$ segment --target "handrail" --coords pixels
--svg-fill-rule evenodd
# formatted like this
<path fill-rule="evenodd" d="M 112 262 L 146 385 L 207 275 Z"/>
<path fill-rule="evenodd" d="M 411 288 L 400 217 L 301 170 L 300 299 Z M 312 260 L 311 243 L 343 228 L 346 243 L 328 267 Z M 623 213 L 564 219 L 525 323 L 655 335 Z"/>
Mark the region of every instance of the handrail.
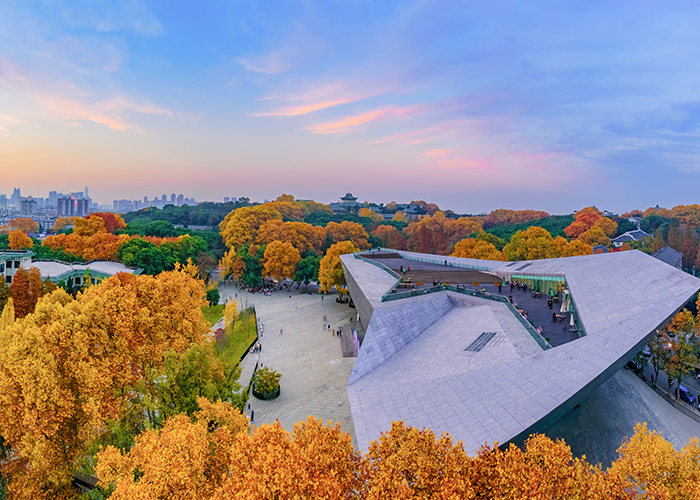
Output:
<path fill-rule="evenodd" d="M 359 252 L 355 252 L 354 255 L 356 258 L 373 265 L 387 272 L 397 279 L 401 279 L 401 276 L 387 266 L 375 260 L 366 258 L 367 257 L 361 256 Z"/>
<path fill-rule="evenodd" d="M 408 260 L 412 260 L 440 265 L 444 265 L 444 260 L 430 259 L 408 254 L 401 250 L 389 249 L 381 247 L 377 247 L 376 249 L 372 249 L 372 252 L 376 250 L 395 253 L 399 255 L 404 259 Z M 493 271 L 493 269 L 485 266 L 480 266 L 455 262 L 449 262 L 449 267 L 454 267 L 482 271 Z M 449 258 L 451 256 L 444 256 Z"/>
<path fill-rule="evenodd" d="M 494 301 L 504 303 L 543 350 L 547 350 L 552 348 L 551 344 L 537 331 L 531 323 L 524 318 L 510 301 L 506 297 L 499 295 L 481 291 L 463 288 L 459 288 L 453 285 L 439 285 L 406 292 L 388 293 L 381 297 L 381 302 L 396 300 L 442 291 L 450 291 L 466 295 L 483 298 Z"/>

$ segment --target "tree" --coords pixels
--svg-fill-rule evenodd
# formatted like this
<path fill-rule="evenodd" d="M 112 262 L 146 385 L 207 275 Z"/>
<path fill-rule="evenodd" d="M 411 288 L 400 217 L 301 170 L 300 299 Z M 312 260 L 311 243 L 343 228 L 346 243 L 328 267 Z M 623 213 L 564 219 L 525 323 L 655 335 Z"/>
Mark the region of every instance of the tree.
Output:
<path fill-rule="evenodd" d="M 654 371 L 654 384 L 658 384 L 658 375 L 660 370 L 664 369 L 670 357 L 671 353 L 669 349 L 670 342 L 665 338 L 657 334 L 651 340 L 648 344 L 650 352 L 650 362 Z"/>
<path fill-rule="evenodd" d="M 13 218 L 8 222 L 8 226 L 10 230 L 19 230 L 26 234 L 29 233 L 34 233 L 38 232 L 39 228 L 38 222 L 35 221 L 30 218 Z"/>
<path fill-rule="evenodd" d="M 656 252 L 666 246 L 666 243 L 663 236 L 663 230 L 660 226 L 656 231 L 652 243 L 651 248 L 652 252 Z"/>
<path fill-rule="evenodd" d="M 206 299 L 210 306 L 213 306 L 218 304 L 220 300 L 220 293 L 218 288 L 215 284 L 211 286 L 206 289 Z"/>
<path fill-rule="evenodd" d="M 683 267 L 687 269 L 692 269 L 695 265 L 695 258 L 698 251 L 698 244 L 696 238 L 696 231 L 687 223 L 683 238 L 682 250 L 683 256 Z"/>
<path fill-rule="evenodd" d="M 204 284 L 182 273 L 169 272 L 153 277 L 120 273 L 86 290 L 73 299 L 63 290 L 58 290 L 40 299 L 34 312 L 0 331 L 0 396 L 0 430 L 7 452 L 2 471 L 12 497 L 59 498 L 70 489 L 72 474 L 77 471 L 88 446 L 106 432 L 109 421 L 118 421 L 144 398 L 152 397 L 157 388 L 155 383 L 168 351 L 182 352 L 193 343 L 203 343 L 211 327 L 202 315 Z M 152 422 L 157 420 L 151 411 L 149 415 Z"/>
<path fill-rule="evenodd" d="M 52 230 L 56 232 L 64 230 L 68 225 L 73 226 L 75 221 L 76 217 L 58 217 L 54 223 Z"/>
<path fill-rule="evenodd" d="M 159 430 L 147 430 L 138 436 L 134 445 L 127 453 L 123 453 L 113 446 L 109 446 L 97 455 L 96 473 L 103 487 L 114 487 L 110 500 L 130 500 L 134 498 L 163 499 L 212 498 L 224 479 L 229 476 L 229 469 L 238 436 L 248 436 L 248 420 L 236 408 L 224 402 L 212 403 L 203 398 L 198 398 L 197 403 L 201 409 L 196 414 L 193 422 L 185 415 L 177 415 L 167 420 L 163 428 Z"/>
<path fill-rule="evenodd" d="M 299 284 L 304 283 L 308 292 L 308 285 L 310 282 L 318 280 L 319 268 L 321 257 L 310 255 L 303 259 L 297 264 L 295 272 L 295 279 Z"/>
<path fill-rule="evenodd" d="M 498 209 L 493 211 L 484 219 L 483 226 L 485 229 L 500 225 L 510 225 L 535 221 L 551 217 L 547 212 L 530 210 L 515 211 L 515 210 Z"/>
<path fill-rule="evenodd" d="M 345 279 L 340 258 L 339 256 L 345 254 L 352 253 L 357 250 L 351 241 L 344 241 L 332 245 L 328 250 L 325 256 L 321 259 L 319 267 L 319 282 L 322 291 L 327 292 L 334 286 L 340 295 L 344 293 Z"/>
<path fill-rule="evenodd" d="M 93 218 L 97 217 L 102 219 L 104 223 L 105 230 L 109 233 L 114 233 L 118 230 L 126 228 L 126 223 L 121 215 L 109 212 L 96 212 L 91 214 L 88 218 Z"/>
<path fill-rule="evenodd" d="M 249 245 L 255 242 L 259 228 L 266 222 L 273 219 L 282 219 L 282 213 L 268 204 L 251 207 L 244 207 L 236 209 L 229 213 L 219 225 L 222 237 L 226 245 L 230 247 L 240 247 L 244 245 Z"/>
<path fill-rule="evenodd" d="M 461 240 L 455 245 L 455 249 L 451 255 L 457 257 L 492 260 L 505 260 L 505 258 L 501 252 L 499 252 L 493 244 L 483 240 L 468 238 L 465 239 Z"/>
<path fill-rule="evenodd" d="M 399 211 L 397 211 L 394 216 L 393 219 L 394 221 L 403 222 L 407 222 L 407 219 L 404 213 Z"/>
<path fill-rule="evenodd" d="M 107 233 L 104 220 L 103 218 L 95 216 L 87 216 L 89 217 L 75 219 L 74 224 L 75 225 L 73 233 L 79 236 L 87 237 L 92 236 L 98 233 Z"/>
<path fill-rule="evenodd" d="M 299 251 L 293 247 L 291 243 L 277 241 L 273 241 L 267 245 L 264 254 L 263 262 L 265 274 L 275 279 L 280 281 L 285 278 L 294 279 L 295 270 L 297 264 L 301 259 Z"/>
<path fill-rule="evenodd" d="M 33 240 L 19 229 L 15 229 L 9 233 L 9 248 L 14 250 L 31 249 L 34 245 Z"/>
<path fill-rule="evenodd" d="M 382 247 L 400 250 L 406 250 L 407 240 L 396 227 L 388 225 L 381 225 L 373 230 L 371 234 L 380 240 Z"/>
<path fill-rule="evenodd" d="M 670 225 L 668 234 L 667 241 L 668 246 L 676 250 L 682 249 L 683 243 L 683 238 L 680 232 L 677 221 Z"/>
<path fill-rule="evenodd" d="M 337 243 L 350 240 L 356 249 L 364 249 L 369 248 L 368 238 L 368 234 L 361 225 L 355 222 L 343 221 L 341 223 L 329 222 L 326 226 L 326 232 L 328 239 L 331 243 Z"/>
<path fill-rule="evenodd" d="M 13 298 L 16 316 L 22 318 L 29 314 L 33 313 L 42 291 L 42 285 L 40 273 L 37 268 L 31 268 L 28 272 L 21 267 L 14 275 L 10 288 L 12 298 Z"/>
<path fill-rule="evenodd" d="M 227 302 L 224 312 L 224 318 L 225 330 L 232 334 L 235 321 L 239 318 L 239 314 L 237 300 L 233 299 L 233 300 Z"/>
<path fill-rule="evenodd" d="M 453 444 L 449 435 L 444 434 L 438 440 L 430 429 L 416 429 L 395 421 L 390 430 L 382 434 L 378 440 L 371 443 L 366 455 L 363 474 L 364 497 L 368 500 L 394 498 L 406 499 L 411 498 L 473 498 L 473 492 L 465 474 L 471 461 L 464 451 L 461 443 Z"/>
<path fill-rule="evenodd" d="M 359 211 L 358 215 L 361 217 L 365 217 L 377 222 L 382 222 L 384 219 L 381 215 L 374 211 L 369 208 L 364 208 L 364 207 L 359 210 Z"/>
<path fill-rule="evenodd" d="M 619 458 L 614 461 L 608 471 L 608 483 L 617 482 L 624 485 L 628 491 L 633 493 L 632 498 L 677 499 L 689 499 L 698 498 L 700 475 L 697 458 L 700 451 L 697 439 L 694 439 L 679 451 L 675 450 L 672 443 L 668 442 L 656 431 L 648 431 L 646 423 L 637 423 L 633 437 L 626 439 L 618 450 Z"/>
<path fill-rule="evenodd" d="M 553 242 L 551 235 L 544 229 L 537 226 L 532 226 L 524 231 L 518 231 L 512 236 L 510 241 L 503 249 L 503 253 L 509 261 L 543 259 L 557 257 L 559 256 L 552 244 Z"/>
<path fill-rule="evenodd" d="M 11 290 L 9 286 L 4 278 L 4 276 L 0 276 L 0 310 L 4 308 L 7 302 L 11 297 Z"/>
<path fill-rule="evenodd" d="M 602 245 L 608 247 L 611 245 L 611 240 L 602 227 L 595 225 L 594 224 L 591 228 L 584 232 L 579 235 L 578 240 L 591 246 Z"/>
<path fill-rule="evenodd" d="M 671 354 L 665 365 L 664 369 L 668 378 L 668 387 L 670 392 L 672 382 L 674 379 L 679 387 L 683 378 L 693 372 L 694 365 L 697 361 L 697 357 L 694 351 L 693 344 L 682 334 L 670 341 L 671 347 Z"/>

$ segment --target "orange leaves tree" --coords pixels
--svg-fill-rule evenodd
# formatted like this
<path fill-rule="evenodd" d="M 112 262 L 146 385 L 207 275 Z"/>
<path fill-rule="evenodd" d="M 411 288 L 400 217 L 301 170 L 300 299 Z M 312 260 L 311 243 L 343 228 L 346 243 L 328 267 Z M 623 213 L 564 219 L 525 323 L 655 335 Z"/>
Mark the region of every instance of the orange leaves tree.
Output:
<path fill-rule="evenodd" d="M 417 222 L 410 223 L 404 231 L 408 236 L 407 246 L 409 250 L 420 252 L 447 255 L 455 242 L 474 233 L 478 233 L 482 228 L 482 219 L 473 217 L 462 217 L 458 219 L 447 218 L 443 212 L 438 211 L 432 216 L 427 216 Z"/>
<path fill-rule="evenodd" d="M 38 223 L 30 218 L 14 218 L 9 221 L 8 226 L 10 230 L 20 229 L 24 233 L 33 233 L 37 232 L 39 228 Z"/>
<path fill-rule="evenodd" d="M 15 274 L 12 282 L 10 286 L 10 290 L 15 306 L 15 313 L 18 318 L 22 318 L 33 312 L 42 293 L 42 284 L 40 272 L 37 268 L 32 268 L 28 271 L 20 267 Z"/>
<path fill-rule="evenodd" d="M 86 446 L 106 432 L 108 422 L 122 417 L 141 396 L 154 390 L 167 351 L 183 352 L 191 343 L 202 343 L 210 327 L 202 315 L 204 284 L 182 273 L 170 272 L 155 277 L 118 274 L 88 289 L 73 299 L 60 289 L 40 299 L 34 312 L 0 331 L 0 402 L 0 432 L 9 451 L 2 462 L 3 473 L 13 498 L 60 497 L 70 485 L 71 477 L 85 457 Z"/>
<path fill-rule="evenodd" d="M 379 239 L 383 247 L 399 250 L 406 250 L 407 240 L 396 227 L 389 225 L 381 225 L 373 230 L 371 234 Z"/>
<path fill-rule="evenodd" d="M 547 212 L 530 210 L 521 210 L 521 211 L 502 209 L 497 209 L 488 214 L 483 223 L 484 228 L 489 228 L 498 225 L 508 225 L 534 221 L 549 217 L 551 216 Z"/>
<path fill-rule="evenodd" d="M 19 229 L 15 229 L 9 233 L 8 237 L 9 241 L 9 248 L 15 250 L 27 249 L 31 249 L 34 245 L 33 240 Z"/>
<path fill-rule="evenodd" d="M 267 245 L 263 256 L 264 274 L 278 280 L 286 278 L 294 279 L 296 266 L 301 259 L 299 251 L 290 243 L 276 240 Z"/>
<path fill-rule="evenodd" d="M 329 242 L 334 244 L 345 241 L 349 241 L 358 249 L 366 249 L 370 247 L 368 240 L 368 235 L 364 228 L 358 223 L 347 221 L 342 221 L 341 223 L 329 222 L 326 226 L 326 234 Z"/>

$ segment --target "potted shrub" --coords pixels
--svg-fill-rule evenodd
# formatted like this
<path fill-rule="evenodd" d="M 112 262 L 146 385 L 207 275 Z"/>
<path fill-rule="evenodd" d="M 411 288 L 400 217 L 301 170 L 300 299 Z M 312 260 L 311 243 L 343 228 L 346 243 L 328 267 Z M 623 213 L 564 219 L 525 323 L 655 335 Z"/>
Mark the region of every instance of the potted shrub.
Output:
<path fill-rule="evenodd" d="M 256 371 L 253 377 L 253 386 L 252 391 L 254 396 L 259 399 L 268 400 L 278 397 L 280 393 L 280 384 L 281 374 L 267 367 L 263 367 Z"/>

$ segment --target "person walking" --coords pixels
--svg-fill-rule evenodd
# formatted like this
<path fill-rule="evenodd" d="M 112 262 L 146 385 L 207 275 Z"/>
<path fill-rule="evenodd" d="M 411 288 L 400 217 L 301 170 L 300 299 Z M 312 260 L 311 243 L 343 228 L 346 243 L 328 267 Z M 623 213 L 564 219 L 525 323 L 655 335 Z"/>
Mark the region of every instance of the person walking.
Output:
<path fill-rule="evenodd" d="M 251 424 L 253 421 L 254 423 L 254 410 L 251 410 L 250 419 Z"/>
<path fill-rule="evenodd" d="M 280 329 L 280 335 L 284 334 L 283 333 L 283 329 L 281 327 Z"/>

